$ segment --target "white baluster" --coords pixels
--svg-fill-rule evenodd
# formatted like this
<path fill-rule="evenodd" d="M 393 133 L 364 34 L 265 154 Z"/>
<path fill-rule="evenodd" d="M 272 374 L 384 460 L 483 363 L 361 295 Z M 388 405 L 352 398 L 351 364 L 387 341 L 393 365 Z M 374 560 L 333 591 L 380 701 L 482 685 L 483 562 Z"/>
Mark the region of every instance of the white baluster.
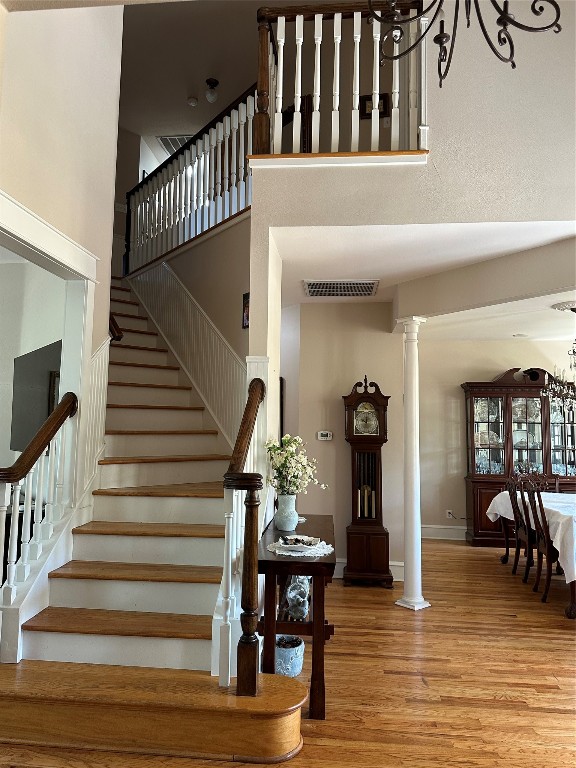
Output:
<path fill-rule="evenodd" d="M 277 21 L 277 44 L 278 58 L 277 69 L 276 90 L 275 109 L 273 133 L 273 154 L 280 154 L 282 146 L 282 119 L 283 97 L 283 80 L 284 58 L 285 32 L 285 17 L 279 17 Z"/>
<path fill-rule="evenodd" d="M 223 176 L 224 198 L 224 218 L 227 219 L 230 215 L 230 161 L 229 146 L 231 130 L 231 121 L 229 115 L 224 118 L 223 130 L 224 132 L 224 171 Z"/>
<path fill-rule="evenodd" d="M 178 243 L 179 192 L 180 185 L 179 180 L 178 158 L 176 158 L 172 161 L 171 168 L 171 173 L 172 177 L 171 186 L 171 195 L 172 199 L 171 214 L 171 248 L 175 248 Z"/>
<path fill-rule="evenodd" d="M 30 547 L 31 525 L 31 517 L 33 486 L 33 471 L 31 470 L 26 477 L 25 481 L 24 500 L 24 508 L 20 538 L 21 538 L 21 556 L 16 570 L 17 582 L 23 582 L 28 578 L 30 570 Z"/>
<path fill-rule="evenodd" d="M 190 232 L 191 184 L 192 179 L 191 156 L 191 151 L 189 147 L 184 153 L 183 166 L 183 177 L 182 224 L 182 242 L 188 241 L 191 236 Z"/>
<path fill-rule="evenodd" d="M 3 590 L 3 600 L 6 605 L 12 604 L 16 596 L 16 571 L 17 549 L 18 537 L 20 496 L 22 481 L 19 481 L 13 485 L 10 527 L 7 563 L 7 572 L 6 583 Z"/>
<path fill-rule="evenodd" d="M 196 197 L 196 236 L 203 231 L 203 200 L 204 164 L 203 143 L 202 139 L 198 139 L 196 145 L 197 162 L 196 183 L 197 196 Z"/>
<path fill-rule="evenodd" d="M 237 173 L 238 165 L 237 152 L 238 130 L 238 110 L 234 109 L 231 113 L 231 176 L 230 180 L 231 208 L 230 214 L 232 215 L 238 212 L 238 185 Z"/>
<path fill-rule="evenodd" d="M 133 259 L 135 258 L 136 244 L 138 238 L 137 225 L 136 195 L 133 193 L 130 198 L 130 240 L 129 263 L 130 269 L 133 269 Z"/>
<path fill-rule="evenodd" d="M 331 152 L 338 152 L 339 148 L 339 111 L 340 89 L 340 55 L 341 37 L 342 13 L 334 13 L 334 57 L 333 80 L 333 97 L 331 135 Z"/>
<path fill-rule="evenodd" d="M 149 193 L 150 207 L 149 219 L 150 223 L 149 232 L 150 243 L 148 252 L 149 260 L 155 259 L 157 255 L 157 246 L 158 242 L 157 231 L 157 224 L 158 204 L 157 193 L 158 177 L 154 176 L 151 180 Z"/>
<path fill-rule="evenodd" d="M 149 261 L 148 249 L 149 247 L 149 201 L 148 197 L 149 189 L 148 184 L 144 184 L 142 188 L 142 251 L 144 264 Z"/>
<path fill-rule="evenodd" d="M 409 106 L 408 104 L 409 115 L 408 122 L 409 138 L 407 147 L 411 150 L 417 149 L 418 139 L 418 60 L 416 50 L 413 50 L 408 56 L 409 75 L 408 76 Z M 410 32 L 409 43 L 410 47 L 416 43 L 416 26 L 414 23 L 410 25 Z"/>
<path fill-rule="evenodd" d="M 246 112 L 246 104 L 240 104 L 238 109 L 239 115 L 239 153 L 238 157 L 239 163 L 239 211 L 243 210 L 246 206 L 246 193 L 245 170 L 246 157 L 245 140 Z"/>
<path fill-rule="evenodd" d="M 304 29 L 303 16 L 299 14 L 296 18 L 296 40 L 296 66 L 295 77 L 294 100 L 293 137 L 293 153 L 299 153 L 301 144 L 301 107 L 302 85 L 302 48 L 304 37 Z"/>
<path fill-rule="evenodd" d="M 222 122 L 219 122 L 216 127 L 216 184 L 215 188 L 216 200 L 216 223 L 220 223 L 222 220 L 222 153 L 223 131 L 223 126 Z"/>
<path fill-rule="evenodd" d="M 276 92 L 277 74 L 277 69 L 273 43 L 270 38 L 269 45 L 269 93 L 273 95 L 269 100 L 268 109 L 268 113 L 270 117 L 270 126 L 273 127 L 274 121 L 274 100 L 273 96 Z M 271 134 L 271 143 L 273 138 Z"/>
<path fill-rule="evenodd" d="M 56 481 L 55 505 L 54 519 L 59 520 L 63 517 L 64 509 L 64 482 L 66 455 L 66 446 L 67 424 L 66 422 L 60 430 L 57 437 L 58 443 Z"/>
<path fill-rule="evenodd" d="M 353 80 L 352 103 L 351 140 L 351 152 L 357 152 L 359 143 L 359 106 L 360 84 L 360 52 L 361 30 L 361 12 L 354 12 L 354 65 Z"/>
<path fill-rule="evenodd" d="M 232 572 L 233 542 L 232 537 L 234 506 L 234 490 L 225 490 L 225 546 L 222 583 L 222 624 L 220 628 L 219 684 L 223 687 L 229 687 L 231 674 L 231 619 L 230 602 L 232 587 Z"/>
<path fill-rule="evenodd" d="M 161 173 L 161 185 L 160 189 L 161 197 L 160 219 L 161 225 L 161 237 L 160 254 L 164 254 L 169 250 L 168 241 L 168 169 L 165 167 Z"/>
<path fill-rule="evenodd" d="M 312 129 L 312 144 L 311 149 L 312 153 L 319 153 L 320 121 L 320 112 L 321 80 L 320 76 L 321 60 L 322 26 L 323 14 L 315 14 L 315 31 L 314 35 L 315 47 L 315 56 L 314 75 L 313 98 Z"/>
<path fill-rule="evenodd" d="M 400 146 L 400 61 L 395 59 L 392 63 L 392 95 L 391 116 L 391 151 L 398 151 Z M 394 39 L 393 48 L 394 56 L 399 54 L 399 43 Z"/>
<path fill-rule="evenodd" d="M 427 123 L 427 75 L 426 54 L 427 40 L 425 36 L 420 45 L 420 92 L 419 96 L 420 116 L 418 136 L 418 149 L 423 150 L 429 149 L 429 127 Z M 429 19 L 423 16 L 419 21 L 420 27 L 420 35 L 424 36 L 428 27 Z"/>
<path fill-rule="evenodd" d="M 247 156 L 251 156 L 253 152 L 253 122 L 255 111 L 255 99 L 252 95 L 247 98 Z M 252 172 L 249 163 L 247 164 L 246 193 L 246 205 L 251 205 L 252 199 Z"/>
<path fill-rule="evenodd" d="M 44 472 L 45 462 L 43 453 L 38 460 L 35 469 L 36 477 L 34 507 L 34 515 L 33 532 L 30 547 L 30 555 L 31 559 L 36 560 L 39 558 L 42 552 L 42 534 L 43 502 Z"/>
<path fill-rule="evenodd" d="M 379 23 L 372 23 L 373 39 L 373 61 L 372 84 L 372 101 L 371 124 L 371 151 L 378 151 L 379 147 L 379 102 L 380 80 L 380 69 L 379 60 L 380 38 L 381 28 Z"/>
<path fill-rule="evenodd" d="M 187 206 L 186 189 L 187 170 L 186 167 L 186 151 L 182 151 L 178 158 L 178 203 L 177 246 L 185 241 L 186 204 Z"/>
<path fill-rule="evenodd" d="M 209 226 L 212 227 L 216 222 L 215 188 L 215 167 L 216 129 L 212 127 L 209 132 Z"/>
<path fill-rule="evenodd" d="M 10 483 L 0 482 L 0 551 L 2 554 L 2 558 L 0 564 L 0 587 L 3 583 L 4 579 L 4 558 L 5 538 L 6 520 L 7 510 L 10 504 L 11 492 L 12 488 Z"/>
<path fill-rule="evenodd" d="M 204 173 L 203 184 L 203 231 L 206 231 L 210 225 L 210 137 L 208 133 L 205 133 L 203 137 L 203 169 Z"/>
<path fill-rule="evenodd" d="M 48 481 L 46 491 L 46 502 L 44 519 L 42 525 L 42 536 L 43 540 L 48 540 L 52 537 L 53 533 L 55 498 L 56 454 L 55 445 L 55 440 L 52 440 L 49 447 L 48 464 Z"/>

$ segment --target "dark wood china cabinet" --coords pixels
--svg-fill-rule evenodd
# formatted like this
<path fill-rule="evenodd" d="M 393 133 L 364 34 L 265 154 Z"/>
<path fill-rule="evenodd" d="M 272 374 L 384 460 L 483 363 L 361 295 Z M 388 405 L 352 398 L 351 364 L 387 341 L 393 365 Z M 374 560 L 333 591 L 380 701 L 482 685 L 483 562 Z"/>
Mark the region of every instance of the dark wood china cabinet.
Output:
<path fill-rule="evenodd" d="M 560 492 L 576 492 L 576 434 L 575 413 L 560 400 L 541 394 L 546 382 L 547 371 L 539 368 L 526 369 L 512 368 L 490 382 L 466 382 L 461 385 L 465 392 L 467 432 L 466 512 L 467 522 L 466 540 L 474 546 L 502 546 L 504 541 L 500 523 L 490 521 L 486 514 L 489 504 L 498 493 L 504 490 L 506 477 L 515 472 L 540 472 L 552 479 L 559 478 Z"/>

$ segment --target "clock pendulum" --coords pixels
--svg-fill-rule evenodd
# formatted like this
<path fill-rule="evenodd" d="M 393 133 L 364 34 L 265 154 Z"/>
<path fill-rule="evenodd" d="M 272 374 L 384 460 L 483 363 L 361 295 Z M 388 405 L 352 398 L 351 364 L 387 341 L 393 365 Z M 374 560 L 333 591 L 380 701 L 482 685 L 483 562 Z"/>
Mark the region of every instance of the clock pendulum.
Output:
<path fill-rule="evenodd" d="M 381 447 L 387 440 L 387 409 L 389 396 L 384 396 L 375 382 L 368 383 L 366 375 L 363 382 L 357 382 L 349 395 L 343 397 L 345 408 L 345 437 L 351 448 L 352 472 L 352 522 L 347 528 L 347 562 L 343 576 L 345 586 L 357 580 L 379 582 L 388 588 L 392 587 L 392 576 L 389 566 L 389 542 L 387 529 L 383 527 L 382 512 L 382 478 Z"/>

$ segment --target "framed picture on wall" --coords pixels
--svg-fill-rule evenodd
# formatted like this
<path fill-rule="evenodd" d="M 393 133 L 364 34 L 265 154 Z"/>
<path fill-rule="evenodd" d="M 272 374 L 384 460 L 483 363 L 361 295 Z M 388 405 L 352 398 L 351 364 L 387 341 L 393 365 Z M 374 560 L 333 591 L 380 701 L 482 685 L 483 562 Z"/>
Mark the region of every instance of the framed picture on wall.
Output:
<path fill-rule="evenodd" d="M 244 293 L 243 296 L 242 321 L 242 328 L 245 329 L 249 328 L 249 303 L 250 293 Z"/>
<path fill-rule="evenodd" d="M 373 99 L 372 94 L 360 96 L 359 103 L 360 119 L 371 119 L 373 106 Z M 387 93 L 380 93 L 378 106 L 380 119 L 390 117 L 389 94 Z"/>

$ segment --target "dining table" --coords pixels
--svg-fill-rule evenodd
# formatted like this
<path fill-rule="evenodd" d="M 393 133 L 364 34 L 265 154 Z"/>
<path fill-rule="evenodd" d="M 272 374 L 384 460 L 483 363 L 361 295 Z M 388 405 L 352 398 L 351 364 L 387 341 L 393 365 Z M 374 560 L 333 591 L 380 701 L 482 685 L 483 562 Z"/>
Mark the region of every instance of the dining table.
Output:
<path fill-rule="evenodd" d="M 570 587 L 570 602 L 564 611 L 568 619 L 576 619 L 576 493 L 541 492 L 541 497 L 549 528 L 550 537 L 559 554 L 559 562 L 564 572 L 565 578 Z M 503 491 L 495 496 L 488 508 L 486 514 L 491 521 L 496 522 L 500 517 L 513 522 L 514 516 L 508 491 Z"/>

